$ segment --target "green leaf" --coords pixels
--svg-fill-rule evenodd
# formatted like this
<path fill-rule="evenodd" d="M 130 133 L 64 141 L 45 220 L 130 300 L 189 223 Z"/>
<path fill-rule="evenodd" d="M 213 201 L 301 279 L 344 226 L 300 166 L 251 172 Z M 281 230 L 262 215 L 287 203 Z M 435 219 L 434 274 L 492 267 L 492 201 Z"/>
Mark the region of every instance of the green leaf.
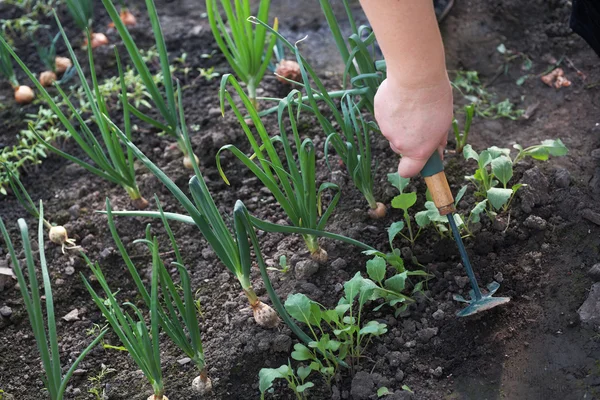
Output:
<path fill-rule="evenodd" d="M 466 160 L 473 159 L 476 161 L 479 161 L 479 156 L 475 150 L 473 150 L 472 146 L 469 144 L 468 144 L 464 146 L 463 151 L 463 155 Z"/>
<path fill-rule="evenodd" d="M 313 370 L 309 367 L 308 367 L 301 366 L 297 368 L 297 374 L 301 381 L 303 381 L 309 376 L 312 371 Z"/>
<path fill-rule="evenodd" d="M 430 224 L 431 221 L 429 217 L 429 212 L 427 211 L 421 211 L 415 214 L 415 220 L 418 226 L 422 228 Z"/>
<path fill-rule="evenodd" d="M 380 397 L 391 394 L 387 387 L 382 387 L 377 390 L 377 396 Z"/>
<path fill-rule="evenodd" d="M 396 173 L 389 173 L 387 176 L 389 184 L 390 183 L 399 190 L 400 193 L 404 192 L 403 191 L 409 183 L 410 182 L 410 178 L 404 178 L 399 175 L 398 172 L 394 172 Z"/>
<path fill-rule="evenodd" d="M 489 150 L 485 150 L 480 153 L 478 161 L 479 168 L 482 169 L 486 167 L 492 160 L 493 158 Z"/>
<path fill-rule="evenodd" d="M 392 207 L 397 209 L 401 209 L 405 211 L 407 210 L 415 204 L 417 199 L 416 193 L 403 193 L 397 196 L 393 199 L 391 203 Z"/>
<path fill-rule="evenodd" d="M 550 155 L 555 156 L 563 156 L 567 154 L 568 153 L 568 149 L 560 139 L 555 139 L 557 140 L 546 140 L 542 141 L 542 146 L 544 146 L 548 151 Z"/>
<path fill-rule="evenodd" d="M 458 193 L 457 193 L 454 204 L 457 205 L 463 197 L 468 187 L 469 186 L 465 185 L 463 186 L 462 186 Z"/>
<path fill-rule="evenodd" d="M 291 354 L 291 355 L 294 360 L 301 361 L 310 360 L 314 358 L 312 353 L 310 349 L 304 345 L 300 343 L 298 343 L 294 345 L 294 350 Z"/>
<path fill-rule="evenodd" d="M 384 258 L 377 256 L 374 259 L 368 260 L 366 264 L 368 276 L 373 280 L 377 282 L 381 282 L 385 278 L 386 268 L 386 262 Z"/>
<path fill-rule="evenodd" d="M 403 221 L 399 221 L 391 224 L 389 228 L 387 229 L 388 231 L 388 237 L 391 249 L 392 247 L 393 249 L 393 241 L 397 235 L 401 232 L 404 227 L 404 223 Z"/>
<path fill-rule="evenodd" d="M 402 273 L 398 274 L 386 280 L 384 285 L 386 289 L 399 293 L 401 293 L 405 288 L 405 283 L 407 275 L 405 271 Z"/>
<path fill-rule="evenodd" d="M 480 214 L 484 211 L 485 211 L 487 204 L 487 199 L 484 200 L 480 202 L 478 202 L 472 210 L 470 216 L 470 221 L 474 223 L 478 223 L 480 220 Z"/>
<path fill-rule="evenodd" d="M 513 189 L 496 188 L 492 188 L 487 191 L 487 197 L 494 209 L 498 210 L 507 203 L 513 193 Z"/>
<path fill-rule="evenodd" d="M 284 378 L 287 376 L 287 372 L 289 368 L 288 365 L 283 365 L 277 369 L 269 368 L 262 368 L 259 372 L 259 388 L 261 393 L 265 393 L 272 385 L 274 380 Z"/>
<path fill-rule="evenodd" d="M 495 159 L 502 156 L 510 157 L 510 149 L 504 148 L 500 148 L 496 146 L 492 146 L 487 149 L 487 150 L 492 158 L 493 159 Z"/>
<path fill-rule="evenodd" d="M 311 382 L 307 382 L 305 383 L 296 387 L 296 391 L 299 393 L 303 393 L 306 389 L 313 387 L 314 387 L 314 384 Z"/>
<path fill-rule="evenodd" d="M 386 259 L 389 264 L 397 270 L 397 272 L 404 272 L 405 268 L 404 266 L 404 262 L 400 255 L 395 253 L 386 254 Z"/>
<path fill-rule="evenodd" d="M 300 293 L 290 294 L 285 302 L 284 306 L 287 312 L 295 319 L 302 322 L 308 324 L 312 323 L 311 319 L 312 311 L 311 306 L 313 302 L 305 295 Z"/>
<path fill-rule="evenodd" d="M 344 289 L 345 297 L 348 302 L 352 302 L 360 292 L 361 288 L 365 285 L 365 280 L 358 271 L 353 278 L 344 284 Z"/>
<path fill-rule="evenodd" d="M 370 321 L 359 331 L 359 335 L 365 335 L 369 334 L 375 336 L 379 336 L 385 334 L 387 331 L 387 325 L 376 321 Z"/>
<path fill-rule="evenodd" d="M 492 160 L 491 164 L 493 173 L 496 177 L 505 187 L 513 176 L 513 172 L 512 161 L 507 157 L 502 156 Z"/>

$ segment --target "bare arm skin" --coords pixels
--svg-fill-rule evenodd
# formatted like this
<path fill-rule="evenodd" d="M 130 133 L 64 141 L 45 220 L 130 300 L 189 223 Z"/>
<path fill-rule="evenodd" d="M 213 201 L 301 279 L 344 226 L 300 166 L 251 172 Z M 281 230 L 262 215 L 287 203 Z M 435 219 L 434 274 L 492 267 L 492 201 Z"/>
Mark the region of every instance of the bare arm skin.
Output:
<path fill-rule="evenodd" d="M 361 0 L 361 4 L 375 33 L 387 64 L 387 78 L 381 85 L 375 97 L 375 115 L 384 136 L 388 139 L 393 150 L 402 156 L 397 170 L 402 177 L 411 177 L 417 175 L 436 148 L 441 154 L 447 143 L 447 136 L 453 117 L 453 104 L 452 91 L 446 70 L 444 50 L 442 41 L 431 0 Z"/>

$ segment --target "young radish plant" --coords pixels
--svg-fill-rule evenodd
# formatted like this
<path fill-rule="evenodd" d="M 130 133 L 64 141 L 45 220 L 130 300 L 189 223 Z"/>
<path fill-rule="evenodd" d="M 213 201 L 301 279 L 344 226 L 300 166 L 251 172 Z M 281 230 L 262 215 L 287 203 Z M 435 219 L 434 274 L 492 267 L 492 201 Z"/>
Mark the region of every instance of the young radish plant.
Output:
<path fill-rule="evenodd" d="M 396 196 L 392 199 L 391 206 L 396 209 L 401 209 L 403 212 L 403 221 L 394 222 L 388 229 L 391 246 L 394 238 L 399 235 L 410 242 L 411 246 L 414 246 L 415 242 L 420 234 L 421 233 L 423 220 L 414 218 L 419 230 L 413 229 L 411 218 L 408 210 L 414 206 L 417 200 L 417 196 L 416 192 L 404 193 L 405 188 L 409 185 L 410 179 L 401 177 L 397 172 L 388 174 L 388 180 L 393 186 L 399 190 L 400 194 Z M 406 226 L 407 234 L 403 233 L 404 228 Z"/>
<path fill-rule="evenodd" d="M 221 83 L 220 98 L 222 112 L 224 112 L 225 100 L 229 103 L 245 133 L 252 148 L 253 154 L 250 158 L 234 145 L 223 146 L 216 155 L 217 167 L 224 181 L 230 184 L 221 166 L 220 155 L 222 151 L 227 150 L 233 153 L 244 165 L 250 169 L 272 194 L 286 213 L 294 226 L 307 228 L 318 231 L 323 230 L 341 195 L 339 186 L 328 182 L 322 183 L 317 191 L 316 180 L 316 151 L 312 140 L 307 138 L 302 141 L 299 134 L 297 124 L 301 107 L 300 102 L 295 111 L 291 100 L 300 93 L 294 89 L 279 105 L 278 116 L 280 135 L 271 137 L 267 132 L 251 102 L 232 75 L 223 75 Z M 316 261 L 323 263 L 327 261 L 327 252 L 318 245 L 317 236 L 305 234 L 304 239 L 312 258 Z M 244 104 L 258 135 L 258 141 L 246 122 L 244 115 L 236 105 L 231 95 L 225 88 L 229 82 Z M 284 119 L 286 114 L 289 118 L 294 141 L 295 152 L 289 141 Z M 330 204 L 323 210 L 322 197 L 325 190 L 332 190 L 334 194 Z M 285 157 L 282 162 L 275 146 L 276 143 L 281 143 Z"/>
<path fill-rule="evenodd" d="M 9 183 L 14 194 L 19 202 L 27 212 L 37 219 L 41 218 L 42 213 L 41 212 L 31 198 L 25 187 L 15 173 L 8 168 L 7 168 Z M 67 231 L 64 226 L 51 224 L 48 220 L 42 218 L 44 225 L 48 231 L 49 239 L 54 243 L 60 245 L 63 253 L 67 250 L 79 249 L 82 247 L 75 245 L 75 240 L 68 237 Z"/>
<path fill-rule="evenodd" d="M 297 400 L 308 400 L 306 392 L 309 388 L 314 387 L 314 383 L 306 380 L 313 370 L 310 367 L 300 366 L 294 371 L 289 360 L 288 363 L 276 368 L 262 368 L 259 372 L 259 389 L 261 393 L 261 400 L 265 400 L 265 393 L 272 387 L 275 380 L 279 379 L 283 379 L 287 382 L 288 386 L 294 393 Z"/>
<path fill-rule="evenodd" d="M 175 238 L 161 207 L 157 197 L 155 197 L 164 227 L 169 237 L 171 248 L 177 260 L 173 263 L 179 272 L 181 293 L 175 284 L 161 257 L 154 258 L 156 238 L 150 235 L 150 224 L 146 231 L 146 238 L 135 242 L 143 242 L 148 246 L 153 256 L 153 270 L 157 273 L 164 300 L 158 304 L 157 309 L 160 327 L 186 356 L 190 358 L 198 370 L 199 376 L 194 379 L 192 386 L 199 394 L 203 395 L 211 391 L 212 385 L 207 375 L 206 366 L 200 331 L 196 314 L 196 305 L 191 287 L 189 274 L 185 267 Z M 117 231 L 114 221 L 111 205 L 107 198 L 106 205 L 108 220 L 108 225 L 115 243 L 141 296 L 148 307 L 152 306 L 151 296 L 144 285 L 136 267 L 128 253 Z"/>
<path fill-rule="evenodd" d="M 5 41 L 3 37 L 0 34 L 0 38 L 4 44 L 0 48 L 0 75 L 4 77 L 8 80 L 14 91 L 14 97 L 16 102 L 23 105 L 31 103 L 35 97 L 33 90 L 28 86 L 20 85 L 15 75 L 12 63 L 11 51 L 9 51 L 10 47 Z"/>
<path fill-rule="evenodd" d="M 92 28 L 93 18 L 93 0 L 65 0 L 68 10 L 72 17 L 77 27 L 82 31 L 85 38 L 84 41 L 84 47 L 91 43 L 91 48 L 94 49 L 101 46 L 107 45 L 109 42 L 105 34 L 93 32 Z"/>
<path fill-rule="evenodd" d="M 267 35 L 267 29 L 260 25 L 255 25 L 248 20 L 251 15 L 250 0 L 206 0 L 207 14 L 213 35 L 218 45 L 238 79 L 245 83 L 252 106 L 257 110 L 257 99 L 256 90 L 264 75 L 271 60 L 276 39 L 275 35 Z M 268 21 L 271 0 L 260 0 L 257 17 L 263 21 Z M 227 24 L 222 19 L 218 5 L 219 1 L 226 16 Z M 278 27 L 278 22 L 275 18 L 273 29 L 276 31 Z"/>
<path fill-rule="evenodd" d="M 370 206 L 369 215 L 374 218 L 380 218 L 385 215 L 385 205 L 376 201 L 373 195 L 373 172 L 370 143 L 370 135 L 372 131 L 380 132 L 375 122 L 366 122 L 360 114 L 358 104 L 354 103 L 351 96 L 358 95 L 362 97 L 369 89 L 365 87 L 333 93 L 328 93 L 324 85 L 314 70 L 306 61 L 298 49 L 298 43 L 293 44 L 263 22 L 254 18 L 252 21 L 270 30 L 272 34 L 277 36 L 278 40 L 295 55 L 302 78 L 302 84 L 307 96 L 288 101 L 314 113 L 327 137 L 326 145 L 331 143 L 338 154 L 342 159 L 355 185 L 363 194 Z M 317 100 L 322 100 L 333 116 L 334 122 L 332 122 L 322 114 Z M 335 97 L 345 97 L 341 102 L 341 109 L 334 100 Z M 264 115 L 272 111 L 270 109 L 258 115 Z M 338 129 L 342 130 L 343 134 L 338 134 Z M 313 83 L 317 89 L 311 88 Z M 325 149 L 328 155 L 328 145 Z M 304 104 L 305 100 L 309 104 Z"/>
<path fill-rule="evenodd" d="M 510 155 L 510 149 L 493 146 L 478 154 L 469 144 L 464 147 L 463 154 L 466 160 L 473 159 L 477 162 L 478 167 L 473 175 L 465 177 L 468 181 L 472 182 L 476 188 L 475 196 L 488 200 L 487 214 L 493 219 L 499 211 L 507 211 L 516 193 L 524 184 L 508 185 L 513 176 L 513 165 L 528 156 L 538 160 L 547 160 L 551 156 L 564 156 L 569 151 L 559 138 L 555 140 L 545 140 L 541 144 L 525 148 L 518 144 L 512 146 L 519 151 L 513 161 Z"/>
<path fill-rule="evenodd" d="M 134 107 L 130 102 L 127 106 L 131 113 L 143 121 L 151 125 L 175 139 L 179 148 L 183 154 L 183 164 L 185 168 L 192 169 L 191 156 L 198 163 L 199 159 L 192 151 L 188 151 L 184 143 L 182 129 L 177 108 L 177 95 L 174 85 L 165 41 L 155 5 L 153 0 L 147 0 L 146 5 L 154 36 L 161 66 L 163 95 L 143 58 L 142 54 L 135 43 L 115 6 L 111 0 L 101 0 L 104 6 L 112 20 L 120 36 L 132 62 L 144 84 L 164 123 Z"/>
<path fill-rule="evenodd" d="M 114 128 L 107 122 L 105 117 L 108 113 L 108 106 L 100 93 L 94 65 L 94 58 L 91 48 L 87 49 L 92 87 L 88 82 L 63 29 L 55 13 L 55 18 L 67 47 L 94 116 L 93 120 L 101 134 L 102 144 L 97 138 L 71 101 L 69 97 L 60 86 L 55 85 L 62 98 L 62 103 L 66 104 L 72 115 L 65 114 L 57 102 L 35 78 L 33 74 L 2 38 L 0 36 L 0 45 L 11 54 L 23 70 L 36 85 L 45 101 L 83 151 L 95 165 L 91 164 L 63 151 L 44 139 L 36 131 L 34 127 L 30 126 L 30 130 L 36 135 L 37 139 L 53 152 L 77 164 L 100 177 L 123 187 L 130 197 L 133 207 L 140 209 L 147 207 L 148 203 L 141 195 L 136 182 L 133 153 L 129 150 L 124 151 Z M 131 138 L 132 129 L 126 91 L 121 64 L 117 54 L 117 63 L 121 84 L 125 131 L 128 138 Z"/>
<path fill-rule="evenodd" d="M 41 201 L 39 205 L 38 228 L 39 260 L 42 276 L 44 295 L 40 293 L 36 273 L 35 262 L 27 225 L 24 219 L 18 219 L 18 224 L 21 235 L 28 273 L 29 283 L 25 278 L 12 241 L 1 217 L 0 220 L 0 231 L 4 240 L 20 290 L 33 332 L 45 374 L 44 383 L 50 400 L 62 400 L 70 379 L 80 363 L 100 341 L 108 330 L 101 330 L 97 337 L 84 349 L 68 369 L 64 375 L 61 366 L 53 298 L 44 247 L 44 229 L 46 222 L 43 216 L 43 206 Z M 41 303 L 45 301 L 47 325 L 46 329 Z"/>

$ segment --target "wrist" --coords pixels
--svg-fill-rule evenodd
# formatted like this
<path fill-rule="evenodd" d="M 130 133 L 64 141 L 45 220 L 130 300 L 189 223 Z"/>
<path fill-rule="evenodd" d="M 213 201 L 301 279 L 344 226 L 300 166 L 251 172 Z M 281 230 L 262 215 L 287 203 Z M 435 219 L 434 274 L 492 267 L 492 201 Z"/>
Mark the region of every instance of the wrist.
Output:
<path fill-rule="evenodd" d="M 421 79 L 406 79 L 406 75 L 399 77 L 396 75 L 388 75 L 386 79 L 391 90 L 399 101 L 408 101 L 412 103 L 427 104 L 447 100 L 448 98 L 452 99 L 452 87 L 446 71 L 444 70 L 442 74 Z"/>

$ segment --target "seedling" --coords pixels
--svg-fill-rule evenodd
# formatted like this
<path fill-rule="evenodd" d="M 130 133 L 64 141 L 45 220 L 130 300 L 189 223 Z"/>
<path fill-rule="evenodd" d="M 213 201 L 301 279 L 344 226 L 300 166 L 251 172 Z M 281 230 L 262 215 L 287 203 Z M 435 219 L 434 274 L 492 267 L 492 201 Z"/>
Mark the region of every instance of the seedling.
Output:
<path fill-rule="evenodd" d="M 268 134 L 258 114 L 236 80 L 230 75 L 224 75 L 221 82 L 220 98 L 222 111 L 224 112 L 225 98 L 232 108 L 249 141 L 254 153 L 250 158 L 234 145 L 223 146 L 216 155 L 217 167 L 224 181 L 230 184 L 221 166 L 220 155 L 223 150 L 230 151 L 251 170 L 272 194 L 286 213 L 292 224 L 297 227 L 304 227 L 318 231 L 323 230 L 334 208 L 337 204 L 341 194 L 338 186 L 328 182 L 322 183 L 317 191 L 316 182 L 316 151 L 312 140 L 307 138 L 301 141 L 297 125 L 301 104 L 295 111 L 291 100 L 300 93 L 294 89 L 279 105 L 278 116 L 280 135 L 272 137 Z M 323 263 L 327 261 L 327 253 L 319 245 L 315 235 L 305 235 L 304 240 L 312 258 Z M 258 140 L 248 126 L 243 115 L 236 105 L 225 85 L 229 82 L 242 100 L 259 136 Z M 294 140 L 295 151 L 290 143 L 284 121 L 284 115 L 288 116 Z M 323 193 L 328 190 L 334 193 L 333 198 L 328 206 L 323 210 L 322 201 Z M 274 143 L 281 143 L 285 157 L 282 162 Z M 258 164 L 252 160 L 257 158 Z"/>
<path fill-rule="evenodd" d="M 106 306 L 103 299 L 97 293 L 82 273 L 80 274 L 84 284 L 98 307 L 129 354 L 151 385 L 154 393 L 148 400 L 168 400 L 164 394 L 164 389 L 160 358 L 159 337 L 158 290 L 159 273 L 158 268 L 159 260 L 158 243 L 154 237 L 152 252 L 153 267 L 152 272 L 150 302 L 150 330 L 146 325 L 143 314 L 134 304 L 127 302 L 123 304 L 133 311 L 135 318 L 121 308 L 107 283 L 98 263 L 94 264 L 82 253 L 83 257 L 101 286 L 105 296 L 110 303 L 110 307 Z"/>
<path fill-rule="evenodd" d="M 13 271 L 16 276 L 36 342 L 38 350 L 45 373 L 44 384 L 51 400 L 62 400 L 70 379 L 79 364 L 100 341 L 108 330 L 102 330 L 98 335 L 79 355 L 63 376 L 61 367 L 53 299 L 44 246 L 44 228 L 45 224 L 42 201 L 39 205 L 38 230 L 39 260 L 44 290 L 43 301 L 39 289 L 39 284 L 36 277 L 36 268 L 27 225 L 24 219 L 19 219 L 18 224 L 21 236 L 27 267 L 29 283 L 25 278 L 21 269 L 21 265 L 11 239 L 1 217 L 0 220 L 0 229 L 11 260 Z M 46 312 L 47 328 L 45 327 L 42 309 L 42 301 L 46 302 Z"/>
<path fill-rule="evenodd" d="M 94 121 L 101 134 L 103 146 L 96 138 L 94 133 L 69 99 L 69 95 L 64 92 L 60 86 L 56 87 L 72 115 L 67 116 L 51 95 L 46 90 L 24 63 L 0 36 L 0 44 L 8 51 L 34 83 L 49 106 L 58 117 L 72 137 L 95 165 L 91 164 L 65 152 L 45 140 L 30 127 L 36 136 L 48 149 L 106 180 L 122 186 L 128 193 L 134 206 L 140 209 L 147 207 L 148 203 L 141 195 L 136 182 L 133 161 L 133 154 L 129 150 L 125 152 L 122 148 L 114 129 L 106 122 L 105 115 L 109 115 L 105 99 L 101 96 L 95 71 L 93 53 L 88 47 L 88 58 L 92 87 L 90 87 L 59 20 L 55 13 L 55 18 L 74 64 L 94 116 Z M 131 138 L 132 125 L 130 119 L 129 107 L 123 106 L 125 130 L 127 137 Z M 126 106 L 127 102 L 126 88 L 123 79 L 123 72 L 119 58 L 117 52 L 117 61 L 122 91 L 121 100 Z M 78 124 L 78 130 L 74 124 Z"/>
<path fill-rule="evenodd" d="M 456 144 L 456 152 L 460 154 L 467 143 L 469 133 L 474 114 L 475 108 L 476 107 L 472 104 L 464 107 L 465 115 L 465 121 L 464 126 L 462 132 L 459 127 L 458 122 L 455 118 L 452 123 L 453 131 L 455 136 Z"/>
<path fill-rule="evenodd" d="M 182 128 L 176 101 L 177 96 L 173 82 L 166 44 L 155 5 L 153 0 L 147 0 L 146 5 L 154 36 L 161 66 L 162 86 L 164 97 L 158 84 L 151 73 L 141 51 L 137 47 L 126 26 L 121 19 L 119 13 L 111 0 L 101 0 L 112 20 L 120 36 L 132 62 L 137 72 L 143 81 L 149 94 L 164 122 L 160 121 L 146 113 L 141 112 L 137 106 L 126 105 L 130 112 L 140 119 L 172 137 L 177 140 L 178 147 L 183 153 L 183 165 L 191 170 L 192 166 L 190 158 L 194 158 L 198 164 L 198 158 L 192 151 L 188 151 L 184 143 Z"/>
<path fill-rule="evenodd" d="M 477 161 L 478 167 L 474 175 L 465 177 L 476 186 L 475 196 L 488 200 L 489 207 L 487 211 L 492 219 L 498 210 L 507 211 L 517 191 L 523 184 L 508 185 L 513 175 L 513 165 L 527 156 L 540 160 L 546 160 L 551 156 L 564 156 L 569 151 L 559 138 L 555 140 L 545 140 L 539 145 L 524 148 L 517 143 L 513 147 L 519 151 L 514 160 L 510 156 L 510 149 L 493 146 L 479 153 L 475 152 L 470 145 L 466 145 L 463 152 L 465 159 L 473 159 Z"/>
<path fill-rule="evenodd" d="M 279 260 L 279 264 L 280 268 L 273 267 L 269 267 L 266 269 L 280 272 L 286 274 L 290 271 L 290 266 L 291 265 L 287 264 L 287 258 L 285 255 L 281 255 Z"/>
<path fill-rule="evenodd" d="M 9 176 L 9 183 L 16 197 L 19 202 L 27 212 L 37 219 L 41 218 L 41 209 L 38 208 L 31 198 L 25 187 L 17 176 L 11 171 L 7 169 Z M 49 239 L 54 243 L 60 245 L 64 255 L 66 249 L 70 250 L 81 248 L 75 244 L 75 240 L 68 237 L 66 229 L 60 225 L 53 225 L 47 220 L 42 218 L 44 225 L 48 230 Z"/>
<path fill-rule="evenodd" d="M 399 190 L 400 194 L 393 198 L 391 205 L 394 208 L 403 210 L 403 215 L 404 221 L 398 221 L 392 224 L 388 229 L 388 234 L 391 248 L 393 248 L 393 240 L 398 234 L 411 243 L 412 247 L 420 234 L 423 227 L 423 220 L 415 218 L 418 228 L 417 232 L 414 232 L 410 216 L 408 210 L 413 207 L 417 200 L 417 196 L 416 192 L 408 193 L 403 193 L 410 181 L 410 179 L 401 177 L 397 172 L 395 173 L 388 174 L 388 181 Z M 403 233 L 402 232 L 406 225 L 408 236 Z"/>
<path fill-rule="evenodd" d="M 47 87 L 51 86 L 57 79 L 56 43 L 60 37 L 60 31 L 51 41 L 50 46 L 42 46 L 36 42 L 37 51 L 44 66 L 47 70 L 40 73 L 39 80 L 43 87 Z"/>
<path fill-rule="evenodd" d="M 262 368 L 259 372 L 259 388 L 261 392 L 261 400 L 265 400 L 265 394 L 272 386 L 274 381 L 278 379 L 286 379 L 288 386 L 294 393 L 297 400 L 308 400 L 306 393 L 307 389 L 314 387 L 314 383 L 306 380 L 313 370 L 309 367 L 300 366 L 294 371 L 289 360 L 288 359 L 288 364 L 275 369 L 269 368 Z"/>
<path fill-rule="evenodd" d="M 14 91 L 14 95 L 15 101 L 19 104 L 28 104 L 32 102 L 35 97 L 33 90 L 28 86 L 20 85 L 16 78 L 12 63 L 11 54 L 12 50 L 0 34 L 0 40 L 2 40 L 3 46 L 0 46 L 0 76 L 2 76 L 8 80 Z"/>
<path fill-rule="evenodd" d="M 108 374 L 116 372 L 118 370 L 111 368 L 107 367 L 106 365 L 102 363 L 101 368 L 97 375 L 89 377 L 88 380 L 92 386 L 88 389 L 88 393 L 93 394 L 97 400 L 104 400 L 105 396 L 106 396 L 105 391 L 102 387 L 102 383 Z"/>
<path fill-rule="evenodd" d="M 262 25 L 254 25 L 248 20 L 251 15 L 250 0 L 206 0 L 207 14 L 213 35 L 218 45 L 238 79 L 246 84 L 248 95 L 253 107 L 257 109 L 257 99 L 256 90 L 262 79 L 271 59 L 276 39 L 275 35 L 267 35 L 267 31 Z M 267 21 L 269 16 L 270 0 L 260 0 L 257 17 L 263 21 Z M 222 19 L 218 5 L 219 1 L 226 16 L 227 24 Z M 276 32 L 279 23 L 275 17 L 273 28 Z"/>
<path fill-rule="evenodd" d="M 159 302 L 157 306 L 157 313 L 161 328 L 171 339 L 192 361 L 198 369 L 200 375 L 192 382 L 192 387 L 201 394 L 205 394 L 211 390 L 212 386 L 211 382 L 207 375 L 204 353 L 196 313 L 198 305 L 194 300 L 189 274 L 186 269 L 173 233 L 164 214 L 157 197 L 155 197 L 164 227 L 169 237 L 176 260 L 173 264 L 177 267 L 180 277 L 180 291 L 173 281 L 169 273 L 160 257 L 154 257 L 160 250 L 156 248 L 157 239 L 150 234 L 150 224 L 146 231 L 146 239 L 134 241 L 146 244 L 153 255 L 153 269 L 159 277 L 159 281 L 164 300 Z M 107 198 L 106 205 L 109 228 L 116 245 L 137 287 L 140 294 L 148 307 L 152 307 L 152 298 L 143 283 L 139 274 L 116 229 L 110 203 Z"/>

